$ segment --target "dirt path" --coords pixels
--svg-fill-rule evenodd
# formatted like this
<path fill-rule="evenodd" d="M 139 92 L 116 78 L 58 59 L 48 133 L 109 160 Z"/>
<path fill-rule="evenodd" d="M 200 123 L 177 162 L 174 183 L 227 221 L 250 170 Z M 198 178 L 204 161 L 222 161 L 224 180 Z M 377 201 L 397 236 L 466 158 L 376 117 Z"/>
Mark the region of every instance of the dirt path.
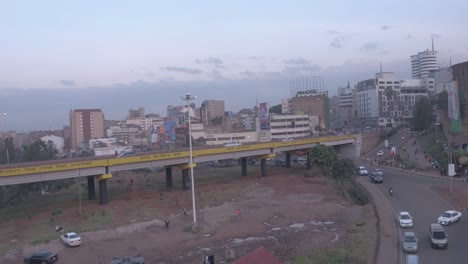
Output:
<path fill-rule="evenodd" d="M 369 255 L 373 249 L 373 243 L 365 234 L 372 238 L 375 226 L 368 216 L 373 214 L 368 207 L 351 206 L 327 184 L 326 179 L 320 176 L 305 179 L 303 169 L 279 169 L 262 180 L 256 174 L 229 182 L 199 184 L 198 201 L 200 205 L 199 218 L 202 232 L 196 233 L 190 232 L 192 217 L 191 211 L 184 217 L 181 207 L 190 208 L 190 200 L 186 198 L 189 192 L 173 191 L 163 200 L 158 199 L 159 194 L 150 192 L 125 194 L 125 198 L 113 199 L 107 206 L 121 209 L 118 218 L 125 218 L 124 209 L 137 205 L 144 209 L 157 207 L 159 218 L 150 218 L 145 221 L 126 218 L 125 222 L 136 222 L 118 227 L 98 231 L 81 233 L 84 244 L 78 248 L 66 248 L 56 239 L 47 244 L 42 244 L 11 251 L 0 259 L 1 264 L 18 263 L 24 255 L 41 248 L 47 248 L 58 252 L 62 264 L 94 263 L 109 263 L 112 256 L 143 254 L 147 263 L 200 263 L 205 254 L 214 254 L 217 261 L 224 260 L 226 249 L 234 249 L 238 257 L 261 246 L 265 246 L 282 260 L 291 260 L 293 256 L 310 254 L 319 250 L 334 250 L 356 246 L 356 239 L 360 240 L 355 250 L 349 250 L 347 258 L 356 263 L 366 263 Z M 168 215 L 171 223 L 169 230 L 164 229 L 163 218 Z M 108 226 L 123 222 L 122 219 L 111 218 Z M 133 178 L 135 186 L 140 179 Z M 240 216 L 235 215 L 238 208 L 241 212 Z M 175 198 L 179 199 L 178 206 L 174 202 Z"/>

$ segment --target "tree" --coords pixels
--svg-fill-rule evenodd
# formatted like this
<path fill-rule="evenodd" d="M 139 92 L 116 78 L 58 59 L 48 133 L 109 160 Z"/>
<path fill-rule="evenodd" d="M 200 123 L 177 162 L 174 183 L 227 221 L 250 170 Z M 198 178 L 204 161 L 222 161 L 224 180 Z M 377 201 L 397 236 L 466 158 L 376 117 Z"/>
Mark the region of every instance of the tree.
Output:
<path fill-rule="evenodd" d="M 413 118 L 413 126 L 415 130 L 420 131 L 427 129 L 432 125 L 433 117 L 432 105 L 426 97 L 422 97 L 417 101 L 414 109 Z"/>
<path fill-rule="evenodd" d="M 330 168 L 337 159 L 337 155 L 335 151 L 331 148 L 324 145 L 319 145 L 315 147 L 310 151 L 310 153 L 311 157 L 315 164 L 317 164 L 321 169 L 323 174 L 326 172 L 325 168 Z"/>
<path fill-rule="evenodd" d="M 269 113 L 281 114 L 282 112 L 282 105 L 280 104 L 276 105 L 275 105 L 269 108 Z"/>
<path fill-rule="evenodd" d="M 53 159 L 53 154 L 54 150 L 50 149 L 49 145 L 45 142 L 39 139 L 29 145 L 23 145 L 22 158 L 24 162 L 48 160 Z"/>
<path fill-rule="evenodd" d="M 448 110 L 448 94 L 445 90 L 438 95 L 437 96 L 437 100 L 436 102 L 440 109 L 443 109 L 446 113 Z"/>
<path fill-rule="evenodd" d="M 335 161 L 332 166 L 331 173 L 331 175 L 335 181 L 341 183 L 345 180 L 351 179 L 354 175 L 354 164 L 352 160 L 346 159 L 338 159 L 340 160 L 335 160 Z"/>

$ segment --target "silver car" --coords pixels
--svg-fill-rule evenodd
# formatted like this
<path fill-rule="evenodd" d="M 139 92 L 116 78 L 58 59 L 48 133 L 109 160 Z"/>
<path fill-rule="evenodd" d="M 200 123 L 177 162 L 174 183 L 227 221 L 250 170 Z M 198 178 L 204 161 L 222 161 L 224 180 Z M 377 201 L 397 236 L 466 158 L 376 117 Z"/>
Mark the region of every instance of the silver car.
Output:
<path fill-rule="evenodd" d="M 402 245 L 403 251 L 408 252 L 417 252 L 418 248 L 418 239 L 415 234 L 414 232 L 404 232 L 402 240 Z"/>

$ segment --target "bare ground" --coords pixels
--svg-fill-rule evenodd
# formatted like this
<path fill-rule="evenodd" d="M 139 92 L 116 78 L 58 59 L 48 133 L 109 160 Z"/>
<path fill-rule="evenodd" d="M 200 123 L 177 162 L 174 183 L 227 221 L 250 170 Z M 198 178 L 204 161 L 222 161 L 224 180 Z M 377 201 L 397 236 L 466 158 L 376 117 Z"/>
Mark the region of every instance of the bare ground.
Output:
<path fill-rule="evenodd" d="M 327 180 L 315 172 L 313 178 L 305 178 L 303 169 L 290 169 L 278 168 L 269 170 L 269 176 L 261 180 L 255 171 L 246 177 L 229 176 L 229 171 L 216 169 L 216 178 L 208 176 L 204 179 L 201 175 L 197 185 L 197 200 L 199 207 L 200 232 L 191 232 L 192 212 L 190 191 L 165 191 L 161 186 L 163 175 L 140 175 L 128 174 L 116 178 L 109 204 L 100 207 L 95 201 L 84 201 L 80 214 L 75 201 L 58 201 L 39 210 L 28 209 L 27 217 L 4 220 L 0 229 L 0 246 L 4 251 L 0 263 L 20 263 L 23 257 L 35 250 L 45 248 L 58 252 L 61 264 L 86 263 L 109 263 L 112 256 L 143 254 L 146 263 L 201 263 L 204 255 L 215 255 L 216 263 L 224 263 L 226 249 L 234 249 L 238 257 L 264 245 L 282 260 L 291 263 L 332 263 L 330 259 L 340 257 L 350 263 L 368 263 L 375 243 L 375 217 L 371 206 L 352 206 L 328 184 Z M 77 248 L 66 248 L 60 242 L 53 228 L 58 222 L 68 231 L 80 231 L 84 244 Z M 165 230 L 163 222 L 167 216 L 171 222 L 169 230 Z M 187 217 L 181 213 L 184 207 L 190 211 Z M 61 208 L 59 215 L 50 215 L 57 208 Z M 208 174 L 199 169 L 195 175 Z M 239 168 L 235 168 L 235 176 L 240 173 Z M 235 215 L 238 208 L 241 213 L 240 217 Z M 126 184 L 133 178 L 133 185 Z"/>

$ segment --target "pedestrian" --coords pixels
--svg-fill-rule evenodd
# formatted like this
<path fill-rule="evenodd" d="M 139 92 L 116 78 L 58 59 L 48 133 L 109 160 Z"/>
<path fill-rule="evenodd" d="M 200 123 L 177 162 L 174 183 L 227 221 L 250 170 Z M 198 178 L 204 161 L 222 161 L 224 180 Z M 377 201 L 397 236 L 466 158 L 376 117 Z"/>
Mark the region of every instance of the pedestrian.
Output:
<path fill-rule="evenodd" d="M 133 184 L 133 180 L 132 178 L 130 182 L 131 184 L 132 186 Z"/>
<path fill-rule="evenodd" d="M 238 208 L 236 211 L 236 216 L 239 217 L 240 217 L 240 211 Z"/>
<path fill-rule="evenodd" d="M 165 222 L 165 226 L 168 231 L 169 227 L 170 222 L 168 218 L 166 218 Z"/>
<path fill-rule="evenodd" d="M 187 209 L 185 208 L 183 208 L 183 212 L 186 217 L 187 215 Z"/>

